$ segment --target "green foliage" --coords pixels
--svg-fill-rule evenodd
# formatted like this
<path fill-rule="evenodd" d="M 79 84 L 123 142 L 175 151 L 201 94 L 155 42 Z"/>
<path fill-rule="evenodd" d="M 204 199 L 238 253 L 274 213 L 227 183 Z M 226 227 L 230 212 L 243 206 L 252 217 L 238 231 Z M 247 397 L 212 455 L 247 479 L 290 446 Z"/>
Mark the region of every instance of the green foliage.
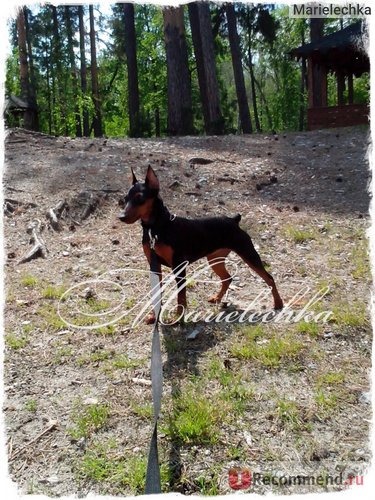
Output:
<path fill-rule="evenodd" d="M 218 441 L 218 430 L 217 425 L 220 418 L 219 412 L 217 406 L 213 403 L 203 394 L 196 385 L 191 385 L 191 387 L 187 388 L 176 396 L 174 400 L 174 414 L 170 418 L 169 427 L 167 432 L 175 439 L 183 443 L 194 444 L 212 444 Z"/>
<path fill-rule="evenodd" d="M 307 95 L 301 91 L 301 63 L 290 57 L 289 50 L 309 41 L 308 20 L 289 18 L 288 7 L 268 4 L 235 4 L 247 96 L 254 126 L 254 99 L 257 106 L 261 130 L 298 130 L 302 110 L 306 121 Z M 54 32 L 53 11 L 50 4 L 28 7 L 29 39 L 32 50 L 33 70 L 29 80 L 35 84 L 39 116 L 39 129 L 50 134 L 76 136 L 76 112 L 82 117 L 83 109 L 87 109 L 90 125 L 94 115 L 94 106 L 91 94 L 90 43 L 86 35 L 87 89 L 84 93 L 81 88 L 78 10 L 76 6 L 69 6 L 73 43 L 69 46 L 69 30 L 64 6 L 56 6 L 58 30 L 57 40 Z M 153 5 L 135 4 L 135 23 L 140 105 L 140 135 L 146 136 L 165 135 L 167 128 L 167 72 L 162 7 Z M 100 12 L 101 7 L 95 8 L 95 28 L 97 36 L 97 56 L 100 100 L 102 109 L 103 128 L 108 136 L 121 137 L 129 133 L 128 88 L 124 35 L 124 14 L 122 4 L 115 4 Z M 225 11 L 222 7 L 210 4 L 221 108 L 225 133 L 237 133 L 239 126 L 237 97 L 235 87 Z M 185 6 L 185 30 L 190 72 L 195 133 L 204 133 L 202 108 L 188 12 Z M 12 48 L 6 62 L 6 93 L 20 96 L 19 58 L 15 23 L 13 19 L 9 24 Z M 369 101 L 369 74 L 354 79 L 354 102 L 364 103 Z M 328 75 L 328 103 L 333 106 L 337 100 L 337 90 L 334 75 Z M 326 20 L 324 32 L 328 33 L 340 28 L 339 20 Z M 19 118 L 7 116 L 8 126 L 19 125 Z M 72 49 L 75 57 L 75 68 L 72 70 L 70 56 Z M 87 24 L 87 9 L 84 6 L 84 19 Z M 252 74 L 255 88 L 254 93 L 252 87 Z"/>
<path fill-rule="evenodd" d="M 75 439 L 86 438 L 99 430 L 105 426 L 109 418 L 110 413 L 108 405 L 102 404 L 95 404 L 86 405 L 87 406 L 76 411 L 72 418 L 74 425 L 69 431 L 70 435 Z"/>
<path fill-rule="evenodd" d="M 17 350 L 24 348 L 29 342 L 29 337 L 25 335 L 17 335 L 12 333 L 5 336 L 5 344 L 6 344 L 8 348 L 12 349 Z"/>
<path fill-rule="evenodd" d="M 291 334 L 286 334 L 281 337 L 278 333 L 273 335 L 270 339 L 265 339 L 265 342 L 260 343 L 253 338 L 249 338 L 244 341 L 234 344 L 231 350 L 232 355 L 240 359 L 255 360 L 257 361 L 266 367 L 275 368 L 288 361 L 295 361 L 302 352 L 304 347 L 303 343 Z"/>

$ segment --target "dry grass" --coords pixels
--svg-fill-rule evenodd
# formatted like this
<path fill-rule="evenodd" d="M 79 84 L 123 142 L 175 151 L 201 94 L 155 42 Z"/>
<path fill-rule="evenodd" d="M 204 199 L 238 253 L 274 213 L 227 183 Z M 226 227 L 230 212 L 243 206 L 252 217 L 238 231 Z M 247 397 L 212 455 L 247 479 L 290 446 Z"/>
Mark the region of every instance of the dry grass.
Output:
<path fill-rule="evenodd" d="M 371 337 L 368 307 L 370 281 L 365 233 L 368 221 L 357 214 L 364 175 L 358 150 L 365 138 L 362 132 L 339 131 L 345 138 L 338 140 L 334 131 L 290 135 L 277 141 L 257 135 L 252 137 L 170 139 L 166 141 L 108 141 L 106 146 L 113 156 L 85 151 L 85 141 L 59 141 L 30 145 L 30 177 L 26 183 L 14 162 L 7 171 L 7 184 L 36 194 L 38 209 L 19 216 L 15 226 L 6 218 L 7 252 L 19 249 L 20 242 L 27 244 L 25 229 L 29 218 L 40 216 L 59 199 L 89 185 L 99 189 L 108 183 L 121 190 L 128 181 L 125 174 L 116 170 L 121 163 L 141 170 L 147 159 L 161 174 L 164 197 L 173 213 L 195 215 L 242 212 L 241 226 L 248 227 L 286 302 L 305 286 L 310 289 L 308 296 L 329 285 L 330 291 L 313 310 L 334 310 L 334 319 L 323 325 L 304 320 L 295 324 L 190 324 L 162 328 L 164 387 L 159 443 L 163 490 L 204 495 L 231 493 L 226 472 L 234 465 L 265 474 L 334 474 L 338 467 L 361 474 L 370 458 L 368 446 L 370 407 L 368 402 Z M 62 293 L 71 285 L 103 276 L 124 287 L 122 313 L 127 313 L 146 296 L 149 286 L 147 266 L 141 247 L 141 228 L 137 225 L 123 227 L 116 221 L 117 205 L 114 196 L 96 217 L 90 218 L 74 233 L 67 229 L 57 235 L 45 235 L 53 260 L 31 262 L 20 267 L 8 260 L 4 381 L 7 388 L 5 414 L 8 436 L 15 451 L 40 433 L 46 416 L 58 419 L 58 427 L 11 462 L 10 475 L 25 492 L 52 496 L 91 493 L 123 496 L 142 493 L 152 419 L 150 375 L 151 328 L 142 323 L 132 329 L 133 313 L 123 316 L 118 322 L 91 330 L 69 328 L 59 316 L 57 307 Z M 76 302 L 67 296 L 60 310 L 83 326 L 93 326 L 103 312 L 120 303 L 118 291 L 106 284 L 92 300 L 85 300 L 85 285 L 77 289 Z M 236 258 L 239 268 L 228 297 L 230 308 L 242 310 L 267 286 Z M 207 305 L 207 298 L 220 287 L 214 276 L 213 284 L 190 278 L 187 294 L 190 310 L 222 312 L 218 306 Z M 321 491 L 321 487 L 281 486 L 254 486 L 252 493 L 298 493 Z M 257 192 L 251 175 L 262 177 L 269 168 L 278 168 L 279 183 Z M 201 154 L 232 161 L 184 168 L 200 146 Z M 336 190 L 336 165 L 341 165 L 351 187 L 344 196 Z M 306 152 L 310 146 L 322 143 L 332 144 L 330 163 L 317 145 L 313 165 Z M 264 313 L 273 305 L 268 296 L 253 308 Z M 226 172 L 238 180 L 233 186 L 216 179 Z M 209 188 L 199 190 L 194 187 L 201 177 L 207 177 Z M 168 188 L 176 176 L 183 185 L 178 192 Z M 194 341 L 185 338 L 198 326 L 201 330 Z M 59 169 L 39 164 L 41 157 Z M 294 307 L 299 310 L 307 303 L 307 296 Z M 51 186 L 45 172 L 56 175 Z M 346 158 L 343 143 L 350 152 L 350 161 Z M 48 481 L 58 473 L 60 482 Z M 68 151 L 73 161 L 63 160 Z M 70 256 L 61 255 L 66 248 Z"/>

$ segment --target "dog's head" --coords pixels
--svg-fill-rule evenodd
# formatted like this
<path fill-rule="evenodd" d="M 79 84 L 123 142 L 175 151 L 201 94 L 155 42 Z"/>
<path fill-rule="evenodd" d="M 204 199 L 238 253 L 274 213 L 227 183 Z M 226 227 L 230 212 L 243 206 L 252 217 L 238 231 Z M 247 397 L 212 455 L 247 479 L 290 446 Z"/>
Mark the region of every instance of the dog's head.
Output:
<path fill-rule="evenodd" d="M 124 209 L 119 213 L 119 219 L 127 224 L 131 224 L 140 219 L 146 222 L 152 213 L 153 204 L 159 193 L 159 181 L 153 169 L 149 165 L 144 182 L 139 182 L 136 177 L 132 168 L 132 186 L 126 195 L 119 200 L 120 207 Z"/>

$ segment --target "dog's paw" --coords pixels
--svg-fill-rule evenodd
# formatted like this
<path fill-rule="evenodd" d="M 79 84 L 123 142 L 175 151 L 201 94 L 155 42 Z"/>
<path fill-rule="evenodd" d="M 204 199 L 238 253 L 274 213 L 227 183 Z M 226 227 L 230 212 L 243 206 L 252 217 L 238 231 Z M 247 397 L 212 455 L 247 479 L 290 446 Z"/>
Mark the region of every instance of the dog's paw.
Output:
<path fill-rule="evenodd" d="M 221 298 L 217 295 L 214 295 L 212 296 L 208 299 L 209 304 L 210 303 L 217 304 L 221 302 Z"/>
<path fill-rule="evenodd" d="M 145 319 L 145 324 L 150 325 L 150 324 L 154 324 L 156 320 L 155 314 L 153 313 L 151 313 L 147 315 Z"/>

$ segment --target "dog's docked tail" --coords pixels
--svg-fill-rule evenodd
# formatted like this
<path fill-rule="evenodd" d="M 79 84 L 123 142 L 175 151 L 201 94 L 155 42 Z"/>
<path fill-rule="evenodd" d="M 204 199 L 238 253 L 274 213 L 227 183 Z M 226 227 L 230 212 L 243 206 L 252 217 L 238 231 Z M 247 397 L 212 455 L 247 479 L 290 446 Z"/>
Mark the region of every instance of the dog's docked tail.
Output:
<path fill-rule="evenodd" d="M 241 221 L 241 216 L 242 215 L 238 214 L 234 216 L 233 219 L 237 224 Z"/>

